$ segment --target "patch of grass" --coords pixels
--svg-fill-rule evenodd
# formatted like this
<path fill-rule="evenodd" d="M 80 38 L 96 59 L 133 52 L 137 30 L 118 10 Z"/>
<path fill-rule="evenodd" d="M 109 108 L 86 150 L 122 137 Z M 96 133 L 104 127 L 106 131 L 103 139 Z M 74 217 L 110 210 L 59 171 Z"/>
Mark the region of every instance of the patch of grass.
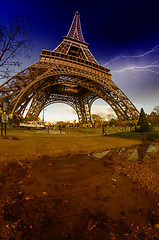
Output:
<path fill-rule="evenodd" d="M 121 132 L 110 134 L 109 135 L 109 136 L 113 136 L 125 138 L 130 138 L 143 140 L 152 141 L 156 139 L 159 139 L 159 130 L 154 130 L 156 131 L 146 132 L 141 132 L 143 133 L 135 132 Z"/>

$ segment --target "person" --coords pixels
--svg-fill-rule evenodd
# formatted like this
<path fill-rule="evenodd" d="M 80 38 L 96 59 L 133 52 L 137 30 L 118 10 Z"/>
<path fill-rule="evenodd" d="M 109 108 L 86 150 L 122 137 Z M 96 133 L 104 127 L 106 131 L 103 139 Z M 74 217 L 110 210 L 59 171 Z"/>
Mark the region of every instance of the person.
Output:
<path fill-rule="evenodd" d="M 59 129 L 61 135 L 62 128 L 61 124 L 60 126 L 59 124 Z"/>
<path fill-rule="evenodd" d="M 102 135 L 104 136 L 108 135 L 107 134 L 105 130 L 105 125 L 103 123 L 102 128 Z"/>

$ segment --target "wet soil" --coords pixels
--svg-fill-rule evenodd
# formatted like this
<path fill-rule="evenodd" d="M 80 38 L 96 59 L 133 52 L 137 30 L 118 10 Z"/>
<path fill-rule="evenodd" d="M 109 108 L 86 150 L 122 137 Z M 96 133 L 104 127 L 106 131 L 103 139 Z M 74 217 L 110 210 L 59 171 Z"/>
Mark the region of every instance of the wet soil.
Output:
<path fill-rule="evenodd" d="M 152 194 L 143 187 L 137 180 L 139 177 L 135 180 L 131 177 L 136 175 L 136 169 L 145 169 L 149 160 L 149 168 L 153 156 L 158 153 L 158 149 L 154 148 L 150 143 L 145 143 L 127 148 L 109 149 L 101 153 L 70 155 L 51 157 L 46 155 L 32 158 L 27 158 L 17 161 L 1 162 L 0 173 L 0 239 L 21 240 L 46 240 L 50 239 L 54 240 L 67 239 L 73 240 L 84 239 L 104 240 L 109 239 L 159 239 L 159 213 L 158 194 Z M 153 193 L 157 188 L 157 182 L 155 187 Z"/>

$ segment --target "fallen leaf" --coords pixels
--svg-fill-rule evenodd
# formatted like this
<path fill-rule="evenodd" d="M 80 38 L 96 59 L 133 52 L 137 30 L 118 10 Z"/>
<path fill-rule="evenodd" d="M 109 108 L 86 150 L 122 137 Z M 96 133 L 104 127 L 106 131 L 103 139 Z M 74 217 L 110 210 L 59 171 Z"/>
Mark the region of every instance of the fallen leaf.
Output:
<path fill-rule="evenodd" d="M 18 162 L 19 167 L 20 166 L 23 166 L 23 163 L 22 162 Z"/>
<path fill-rule="evenodd" d="M 112 179 L 112 181 L 118 181 L 116 179 Z"/>
<path fill-rule="evenodd" d="M 19 184 L 23 184 L 23 181 L 19 181 Z"/>
<path fill-rule="evenodd" d="M 63 204 L 64 202 L 64 206 L 68 206 L 66 205 L 70 202 L 68 200 L 64 200 Z"/>
<path fill-rule="evenodd" d="M 31 196 L 24 197 L 26 198 L 24 199 L 28 200 L 35 199 Z"/>
<path fill-rule="evenodd" d="M 25 177 L 29 178 L 33 178 L 34 177 L 30 174 Z"/>
<path fill-rule="evenodd" d="M 43 192 L 41 193 L 45 196 L 48 196 L 48 193 L 47 192 Z"/>
<path fill-rule="evenodd" d="M 88 225 L 87 230 L 90 231 L 94 229 L 97 225 L 93 223 L 93 219 L 92 218 L 88 221 Z"/>
<path fill-rule="evenodd" d="M 72 184 L 72 182 L 67 182 L 69 183 L 65 183 L 62 185 L 67 186 L 71 186 Z"/>

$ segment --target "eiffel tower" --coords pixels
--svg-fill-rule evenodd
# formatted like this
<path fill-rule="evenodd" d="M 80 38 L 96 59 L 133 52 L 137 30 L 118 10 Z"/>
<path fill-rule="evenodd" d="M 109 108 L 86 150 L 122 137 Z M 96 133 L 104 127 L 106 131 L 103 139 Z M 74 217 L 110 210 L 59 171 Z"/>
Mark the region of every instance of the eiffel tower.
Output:
<path fill-rule="evenodd" d="M 85 42 L 81 29 L 80 18 L 80 14 L 76 12 L 67 36 L 63 37 L 59 45 L 52 51 L 46 50 L 42 50 L 39 61 L 20 72 L 8 80 L 0 86 L 0 103 L 6 96 L 9 100 L 12 115 L 20 116 L 27 112 L 25 118 L 32 121 L 37 119 L 41 111 L 46 107 L 54 103 L 65 103 L 71 106 L 76 112 L 80 123 L 87 123 L 91 122 L 91 108 L 92 104 L 96 99 L 101 98 L 110 105 L 120 120 L 125 120 L 129 119 L 134 120 L 138 120 L 138 111 L 134 105 L 115 83 L 111 79 L 110 70 L 98 64 L 98 63 L 89 50 L 89 44 Z"/>

